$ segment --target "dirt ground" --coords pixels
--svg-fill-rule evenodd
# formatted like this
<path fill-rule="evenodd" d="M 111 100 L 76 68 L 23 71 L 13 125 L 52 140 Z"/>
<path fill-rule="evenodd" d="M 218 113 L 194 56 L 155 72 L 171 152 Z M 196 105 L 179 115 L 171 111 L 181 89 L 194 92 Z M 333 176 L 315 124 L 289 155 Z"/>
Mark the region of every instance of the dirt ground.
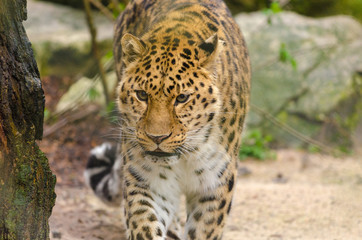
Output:
<path fill-rule="evenodd" d="M 348 156 L 341 158 L 286 149 L 276 151 L 276 159 L 263 161 L 251 160 L 242 161 L 239 165 L 239 174 L 231 214 L 228 220 L 223 240 L 270 240 L 285 240 L 294 239 L 317 240 L 357 240 L 362 239 L 362 156 Z M 116 127 L 109 124 L 107 120 L 98 113 L 93 113 L 75 122 L 70 122 L 49 134 L 39 144 L 49 159 L 51 169 L 57 175 L 57 184 L 56 188 L 57 198 L 50 221 L 50 239 L 77 240 L 83 239 L 90 240 L 104 239 L 109 240 L 125 240 L 122 209 L 109 208 L 99 201 L 84 184 L 82 175 L 87 159 L 89 150 L 102 142 L 115 140 Z M 47 108 L 52 111 L 55 101 L 64 90 L 57 79 L 45 78 L 42 83 L 46 94 Z M 45 125 L 45 132 L 53 126 Z M 54 85 L 58 91 L 53 93 Z"/>
<path fill-rule="evenodd" d="M 238 179 L 232 212 L 227 224 L 224 236 L 224 240 L 259 239 L 313 239 L 357 240 L 362 238 L 362 159 L 349 158 L 341 159 L 318 155 L 312 155 L 292 150 L 279 150 L 277 159 L 264 162 L 258 162 L 251 160 L 240 163 L 240 171 L 241 175 Z M 73 240 L 84 239 L 93 240 L 100 239 L 117 240 L 125 239 L 123 223 L 122 210 L 107 207 L 96 198 L 89 189 L 82 186 L 58 185 L 56 189 L 58 197 L 50 219 L 51 239 L 62 239 Z"/>

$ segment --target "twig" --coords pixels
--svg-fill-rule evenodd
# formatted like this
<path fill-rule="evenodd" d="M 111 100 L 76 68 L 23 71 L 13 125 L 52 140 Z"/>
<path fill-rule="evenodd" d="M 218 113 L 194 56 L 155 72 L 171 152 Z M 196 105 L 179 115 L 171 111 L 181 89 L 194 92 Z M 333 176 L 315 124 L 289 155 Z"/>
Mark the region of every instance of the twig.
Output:
<path fill-rule="evenodd" d="M 84 5 L 85 9 L 87 22 L 88 26 L 91 36 L 91 43 L 94 56 L 97 63 L 100 75 L 101 81 L 103 88 L 106 105 L 108 105 L 110 101 L 109 99 L 108 88 L 104 69 L 102 64 L 97 42 L 96 39 L 96 29 L 94 26 L 89 0 L 83 0 Z"/>
<path fill-rule="evenodd" d="M 104 5 L 100 2 L 98 1 L 100 0 L 89 0 L 92 4 L 100 10 L 109 20 L 113 22 L 115 19 L 112 13 L 108 8 L 104 7 Z"/>
<path fill-rule="evenodd" d="M 89 105 L 91 106 L 87 107 L 81 111 L 77 111 L 69 114 L 69 115 L 64 117 L 58 121 L 53 125 L 44 129 L 43 138 L 44 138 L 50 135 L 59 130 L 68 124 L 73 122 L 84 118 L 94 113 L 99 111 L 99 107 L 94 105 Z"/>
<path fill-rule="evenodd" d="M 283 104 L 273 113 L 273 115 L 277 115 L 281 112 L 285 110 L 290 103 L 296 102 L 301 98 L 307 94 L 310 90 L 308 87 L 303 87 L 305 88 L 300 89 L 296 94 L 291 96 L 285 100 Z"/>
<path fill-rule="evenodd" d="M 299 132 L 288 125 L 285 124 L 279 121 L 279 120 L 269 113 L 263 110 L 257 106 L 253 104 L 250 104 L 251 109 L 252 109 L 257 113 L 265 117 L 270 121 L 277 126 L 278 126 L 283 129 L 290 134 L 295 137 L 302 141 L 316 146 L 326 153 L 332 154 L 336 153 L 337 150 L 330 147 L 320 142 L 310 138 L 307 136 Z"/>

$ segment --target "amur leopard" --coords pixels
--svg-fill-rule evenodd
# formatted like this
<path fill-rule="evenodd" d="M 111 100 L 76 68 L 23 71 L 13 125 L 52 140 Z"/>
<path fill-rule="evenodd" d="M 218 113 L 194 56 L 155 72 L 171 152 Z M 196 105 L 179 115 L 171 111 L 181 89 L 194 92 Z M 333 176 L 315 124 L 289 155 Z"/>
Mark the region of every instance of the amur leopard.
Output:
<path fill-rule="evenodd" d="M 118 148 L 105 144 L 92 150 L 85 174 L 88 183 L 100 198 L 111 205 L 119 206 L 123 198 L 128 240 L 144 240 L 182 239 L 217 240 L 222 239 L 222 231 L 231 208 L 241 136 L 249 99 L 250 83 L 250 64 L 245 42 L 239 28 L 222 0 L 131 0 L 119 18 L 115 28 L 114 54 L 119 82 L 117 102 L 120 114 L 121 130 Z M 180 233 L 179 216 L 180 195 L 185 195 L 187 215 L 184 233 Z"/>

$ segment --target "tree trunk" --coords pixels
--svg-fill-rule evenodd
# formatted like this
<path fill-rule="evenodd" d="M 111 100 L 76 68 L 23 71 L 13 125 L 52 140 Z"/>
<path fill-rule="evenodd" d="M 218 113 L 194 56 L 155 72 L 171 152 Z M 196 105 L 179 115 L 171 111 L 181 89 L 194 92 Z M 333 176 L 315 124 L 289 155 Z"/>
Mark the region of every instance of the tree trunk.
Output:
<path fill-rule="evenodd" d="M 40 239 L 49 239 L 49 230 L 48 221 L 56 196 L 54 192 L 55 177 L 50 170 L 47 159 L 39 149 L 35 141 L 37 139 L 41 139 L 43 130 L 44 94 L 42 89 L 38 70 L 29 41 L 23 28 L 22 21 L 26 20 L 26 0 L 0 0 L 0 134 L 0 239 L 27 239 L 31 240 Z"/>

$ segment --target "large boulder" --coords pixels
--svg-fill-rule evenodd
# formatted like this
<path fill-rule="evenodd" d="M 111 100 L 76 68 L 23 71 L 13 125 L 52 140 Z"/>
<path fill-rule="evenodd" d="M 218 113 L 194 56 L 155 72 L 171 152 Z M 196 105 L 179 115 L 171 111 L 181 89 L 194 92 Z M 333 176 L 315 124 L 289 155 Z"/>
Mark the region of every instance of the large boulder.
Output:
<path fill-rule="evenodd" d="M 251 57 L 253 73 L 252 81 L 251 108 L 247 123 L 249 127 L 261 127 L 272 134 L 280 146 L 294 146 L 309 142 L 308 138 L 317 140 L 329 146 L 336 146 L 349 149 L 353 144 L 357 147 L 362 145 L 361 141 L 356 135 L 362 136 L 362 132 L 357 133 L 355 129 L 361 129 L 362 115 L 362 26 L 349 16 L 339 16 L 317 19 L 308 18 L 291 12 L 283 12 L 272 17 L 271 22 L 266 15 L 260 12 L 248 14 L 240 14 L 235 17 L 245 36 Z M 297 62 L 295 67 L 291 64 L 280 61 L 281 51 L 285 59 Z"/>
<path fill-rule="evenodd" d="M 35 51 L 36 59 L 42 75 L 46 74 L 65 75 L 75 75 L 86 72 L 87 66 L 94 66 L 91 61 L 93 58 L 90 52 L 90 35 L 86 21 L 85 13 L 83 10 L 79 10 L 64 6 L 45 2 L 40 2 L 32 0 L 27 0 L 28 19 L 24 22 L 24 26 Z M 97 30 L 97 39 L 105 49 L 111 50 L 113 34 L 113 23 L 101 14 L 97 12 L 93 14 L 95 23 Z"/>

